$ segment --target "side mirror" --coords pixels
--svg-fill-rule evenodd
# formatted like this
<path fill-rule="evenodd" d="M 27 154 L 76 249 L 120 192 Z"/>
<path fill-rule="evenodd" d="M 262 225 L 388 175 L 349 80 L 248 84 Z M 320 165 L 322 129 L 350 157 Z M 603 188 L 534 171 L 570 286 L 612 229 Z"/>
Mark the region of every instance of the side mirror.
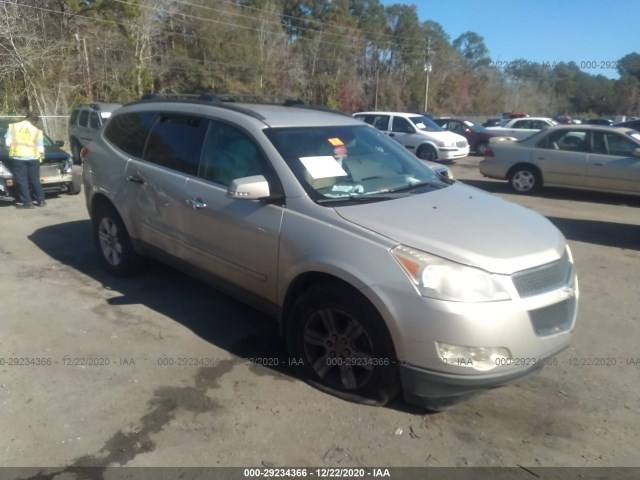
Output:
<path fill-rule="evenodd" d="M 55 145 L 59 147 L 63 147 L 65 143 L 64 141 L 60 140 L 56 140 L 54 143 Z"/>
<path fill-rule="evenodd" d="M 257 200 L 269 197 L 270 195 L 269 185 L 266 179 L 262 174 L 253 176 L 238 178 L 233 180 L 229 186 L 226 195 L 229 198 L 243 200 Z"/>
<path fill-rule="evenodd" d="M 640 157 L 640 148 L 635 148 L 633 152 L 632 151 L 632 156 L 637 158 Z"/>

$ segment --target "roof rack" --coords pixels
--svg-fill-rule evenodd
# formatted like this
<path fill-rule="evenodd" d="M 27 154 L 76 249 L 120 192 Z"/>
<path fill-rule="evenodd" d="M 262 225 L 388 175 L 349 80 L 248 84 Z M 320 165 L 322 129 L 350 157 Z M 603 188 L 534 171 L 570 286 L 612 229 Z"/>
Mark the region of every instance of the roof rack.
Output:
<path fill-rule="evenodd" d="M 277 105 L 291 107 L 310 109 L 340 114 L 350 116 L 343 112 L 325 107 L 314 106 L 306 104 L 302 99 L 296 98 L 286 98 L 277 95 L 259 94 L 229 93 L 225 93 L 203 92 L 199 94 L 181 93 L 165 93 L 161 94 L 148 92 L 142 95 L 139 101 L 132 102 L 132 104 L 151 102 L 166 102 L 177 101 L 204 104 L 214 104 L 215 106 L 231 110 L 251 116 L 262 121 L 267 120 L 262 115 L 255 111 L 238 105 L 233 105 L 236 103 L 242 103 L 249 104 L 253 103 Z"/>

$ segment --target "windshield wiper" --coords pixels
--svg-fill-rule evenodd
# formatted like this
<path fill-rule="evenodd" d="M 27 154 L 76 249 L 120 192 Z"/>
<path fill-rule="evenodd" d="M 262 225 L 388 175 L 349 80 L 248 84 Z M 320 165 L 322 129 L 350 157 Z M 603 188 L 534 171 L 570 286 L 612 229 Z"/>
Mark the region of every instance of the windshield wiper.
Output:
<path fill-rule="evenodd" d="M 319 204 L 338 203 L 343 202 L 352 203 L 365 203 L 371 201 L 381 201 L 390 200 L 398 197 L 382 194 L 372 194 L 368 195 L 364 194 L 362 195 L 355 195 L 340 197 L 326 198 L 322 198 L 316 201 Z"/>
<path fill-rule="evenodd" d="M 439 189 L 440 187 L 432 181 L 421 181 L 394 189 L 388 191 L 388 193 L 393 193 L 409 191 L 422 187 L 427 186 L 431 187 L 435 189 Z"/>

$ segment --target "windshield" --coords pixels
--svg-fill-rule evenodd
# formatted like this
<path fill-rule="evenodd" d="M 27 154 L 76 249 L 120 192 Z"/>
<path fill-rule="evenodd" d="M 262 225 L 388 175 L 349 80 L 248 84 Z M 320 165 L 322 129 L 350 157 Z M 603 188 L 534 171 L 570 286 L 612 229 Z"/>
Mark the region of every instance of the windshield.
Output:
<path fill-rule="evenodd" d="M 365 125 L 287 128 L 272 128 L 264 132 L 279 152 L 310 196 L 319 203 L 328 203 L 328 199 L 337 199 L 353 201 L 379 201 L 433 189 L 442 188 L 448 186 L 434 171 L 399 144 L 373 127 Z"/>
<path fill-rule="evenodd" d="M 442 127 L 437 124 L 431 119 L 425 116 L 417 115 L 408 117 L 411 122 L 420 130 L 425 131 L 430 131 L 439 132 L 446 131 Z"/>

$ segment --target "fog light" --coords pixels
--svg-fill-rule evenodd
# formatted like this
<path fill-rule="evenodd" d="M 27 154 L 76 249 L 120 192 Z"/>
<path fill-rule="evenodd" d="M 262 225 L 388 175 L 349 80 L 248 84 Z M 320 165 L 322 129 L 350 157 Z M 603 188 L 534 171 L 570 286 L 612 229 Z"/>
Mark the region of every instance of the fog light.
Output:
<path fill-rule="evenodd" d="M 511 352 L 506 347 L 467 347 L 435 342 L 438 354 L 443 363 L 456 366 L 469 367 L 479 371 L 489 371 L 501 365 L 506 365 L 510 363 L 511 358 Z"/>

